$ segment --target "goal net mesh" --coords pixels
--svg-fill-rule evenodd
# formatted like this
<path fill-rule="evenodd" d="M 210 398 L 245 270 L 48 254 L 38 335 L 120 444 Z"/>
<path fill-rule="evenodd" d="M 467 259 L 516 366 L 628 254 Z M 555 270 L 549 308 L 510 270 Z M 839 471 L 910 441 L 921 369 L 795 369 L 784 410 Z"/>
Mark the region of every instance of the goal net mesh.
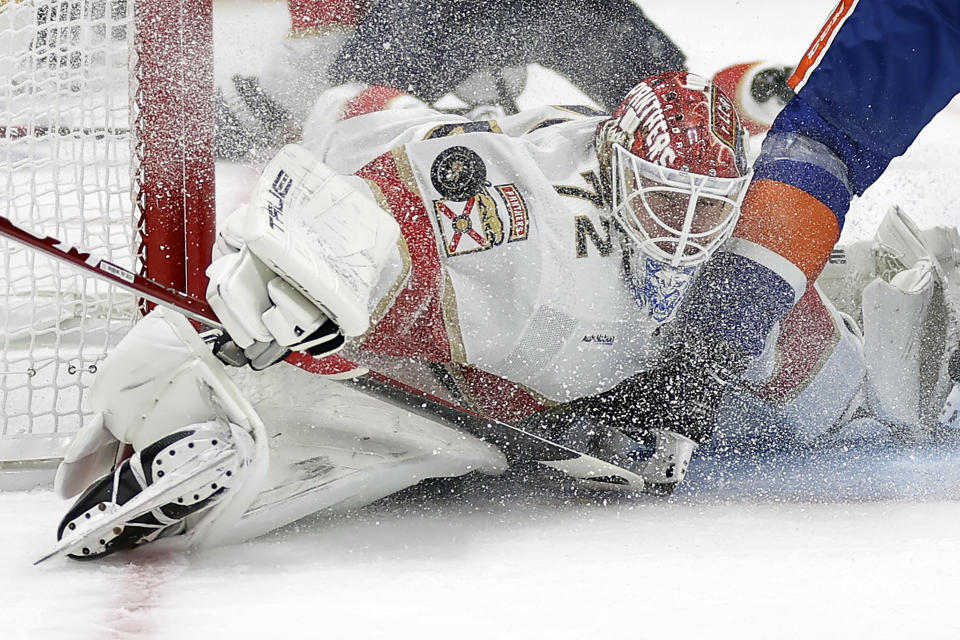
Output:
<path fill-rule="evenodd" d="M 207 0 L 113 0 L 0 0 L 0 214 L 34 234 L 51 236 L 125 268 L 149 274 L 146 243 L 148 199 L 176 201 L 180 186 L 144 173 L 150 136 L 142 135 L 147 102 L 143 40 L 136 31 L 145 5 L 160 7 L 148 31 L 161 34 L 171 15 L 201 13 Z M 138 318 L 138 301 L 133 295 L 0 237 L 3 270 L 0 291 L 0 462 L 57 458 L 86 417 L 83 394 L 102 358 Z M 165 68 L 170 72 L 169 94 L 178 92 L 178 66 L 153 55 L 152 84 L 163 84 Z M 182 251 L 160 239 L 150 257 L 156 262 L 182 263 Z M 182 25 L 167 25 L 167 31 L 184 40 Z M 152 34 L 154 48 L 163 51 L 167 43 Z M 154 109 L 159 114 L 180 109 L 176 104 Z M 153 196 L 145 196 L 144 182 L 152 180 Z M 173 130 L 164 134 L 175 141 L 184 137 Z M 174 165 L 172 155 L 159 165 Z M 182 283 L 162 283 L 183 290 Z M 168 166 L 174 176 L 178 167 Z"/>

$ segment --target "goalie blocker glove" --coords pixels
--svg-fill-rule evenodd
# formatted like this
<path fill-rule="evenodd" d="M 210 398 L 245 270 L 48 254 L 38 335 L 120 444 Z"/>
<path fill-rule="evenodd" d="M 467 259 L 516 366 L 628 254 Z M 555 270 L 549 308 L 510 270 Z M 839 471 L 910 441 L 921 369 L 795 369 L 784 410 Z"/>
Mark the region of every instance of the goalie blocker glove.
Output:
<path fill-rule="evenodd" d="M 209 270 L 211 286 L 208 291 L 209 303 L 229 331 L 220 335 L 213 344 L 213 352 L 224 363 L 234 366 L 248 365 L 255 370 L 262 370 L 285 358 L 293 351 L 304 351 L 316 357 L 323 357 L 339 350 L 346 341 L 338 326 L 310 301 L 244 249 L 236 254 L 225 256 L 213 264 Z M 251 317 L 259 321 L 259 327 L 246 320 Z"/>
<path fill-rule="evenodd" d="M 404 275 L 400 230 L 396 221 L 379 206 L 361 179 L 336 174 L 302 146 L 288 144 L 264 167 L 251 202 L 230 216 L 219 231 L 218 253 L 208 269 L 207 300 L 230 337 L 219 340 L 215 351 L 226 364 L 248 364 L 259 370 L 285 357 L 291 350 L 307 352 L 319 358 L 340 350 L 346 338 L 361 336 L 370 328 L 371 312 Z"/>

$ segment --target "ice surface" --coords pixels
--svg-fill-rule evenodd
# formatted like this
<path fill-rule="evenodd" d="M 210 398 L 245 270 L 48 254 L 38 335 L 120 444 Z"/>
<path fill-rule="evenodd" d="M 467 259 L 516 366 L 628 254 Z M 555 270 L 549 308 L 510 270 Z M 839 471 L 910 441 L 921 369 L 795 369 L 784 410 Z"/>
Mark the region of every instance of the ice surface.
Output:
<path fill-rule="evenodd" d="M 10 639 L 165 638 L 404 638 L 419 639 L 570 638 L 957 638 L 960 630 L 954 607 L 960 588 L 960 448 L 900 450 L 862 446 L 851 453 L 838 450 L 798 457 L 768 450 L 730 457 L 713 454 L 695 464 L 688 484 L 675 498 L 598 501 L 594 498 L 543 491 L 510 478 L 455 484 L 456 495 L 423 490 L 347 517 L 310 519 L 247 544 L 184 555 L 141 552 L 95 564 L 57 561 L 35 568 L 29 563 L 47 550 L 65 506 L 47 490 L 0 495 L 0 635 Z M 834 4 L 833 0 L 793 3 L 765 0 L 649 0 L 641 5 L 689 55 L 689 68 L 708 74 L 730 63 L 759 58 L 790 62 L 797 60 Z M 846 240 L 869 236 L 888 204 L 898 201 L 921 226 L 956 222 L 954 205 L 960 195 L 960 103 L 954 101 L 849 213 Z M 284 2 L 217 2 L 217 42 L 235 44 L 234 55 L 216 69 L 221 76 L 262 60 L 261 48 L 284 33 Z M 569 101 L 570 88 L 540 72 L 523 100 Z M 235 171 L 221 174 L 221 188 L 245 174 Z M 239 196 L 227 188 L 217 197 L 234 204 Z"/>

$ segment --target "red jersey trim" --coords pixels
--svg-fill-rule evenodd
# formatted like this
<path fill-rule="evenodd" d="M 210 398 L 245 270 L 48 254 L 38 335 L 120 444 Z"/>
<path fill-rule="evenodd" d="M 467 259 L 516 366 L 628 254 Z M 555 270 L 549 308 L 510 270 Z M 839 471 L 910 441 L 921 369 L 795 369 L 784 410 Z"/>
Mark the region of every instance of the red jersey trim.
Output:
<path fill-rule="evenodd" d="M 362 13 L 358 11 L 359 5 L 355 0 L 288 0 L 288 8 L 291 21 L 291 33 L 295 35 L 303 35 L 313 33 L 325 28 L 336 27 L 341 29 L 355 26 L 359 24 Z"/>
<path fill-rule="evenodd" d="M 806 291 L 797 304 L 781 322 L 781 330 L 776 347 L 776 366 L 772 377 L 755 387 L 751 385 L 758 396 L 775 404 L 782 406 L 796 399 L 815 378 L 833 352 L 841 337 L 833 317 L 823 302 L 819 294 L 811 285 Z"/>
<path fill-rule="evenodd" d="M 382 319 L 376 324 L 363 342 L 362 349 L 396 357 L 408 357 L 435 362 L 445 362 L 462 359 L 463 349 L 456 321 L 456 304 L 452 289 L 440 262 L 435 233 L 412 174 L 406 154 L 401 148 L 377 158 L 360 169 L 355 175 L 377 184 L 391 214 L 399 224 L 409 252 L 412 269 L 409 278 Z M 453 323 L 448 332 L 448 322 Z"/>
<path fill-rule="evenodd" d="M 345 120 L 358 116 L 381 111 L 387 109 L 391 101 L 398 97 L 406 95 L 405 93 L 391 87 L 379 85 L 374 85 L 365 89 L 348 101 L 343 108 L 341 119 Z"/>

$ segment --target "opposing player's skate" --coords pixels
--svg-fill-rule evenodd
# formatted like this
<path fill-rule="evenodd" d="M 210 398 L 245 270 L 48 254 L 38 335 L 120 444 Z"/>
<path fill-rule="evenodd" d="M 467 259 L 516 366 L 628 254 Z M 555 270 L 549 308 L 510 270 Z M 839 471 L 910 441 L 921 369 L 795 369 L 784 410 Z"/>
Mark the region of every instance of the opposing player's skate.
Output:
<path fill-rule="evenodd" d="M 532 415 L 520 423 L 521 428 L 576 451 L 582 451 L 635 474 L 642 481 L 632 484 L 607 476 L 591 477 L 578 474 L 575 468 L 562 461 L 547 464 L 595 489 L 619 489 L 661 495 L 670 495 L 686 475 L 691 457 L 697 446 L 697 442 L 648 418 L 661 407 L 653 400 L 645 381 L 658 374 L 642 373 L 611 391 L 575 401 Z"/>

